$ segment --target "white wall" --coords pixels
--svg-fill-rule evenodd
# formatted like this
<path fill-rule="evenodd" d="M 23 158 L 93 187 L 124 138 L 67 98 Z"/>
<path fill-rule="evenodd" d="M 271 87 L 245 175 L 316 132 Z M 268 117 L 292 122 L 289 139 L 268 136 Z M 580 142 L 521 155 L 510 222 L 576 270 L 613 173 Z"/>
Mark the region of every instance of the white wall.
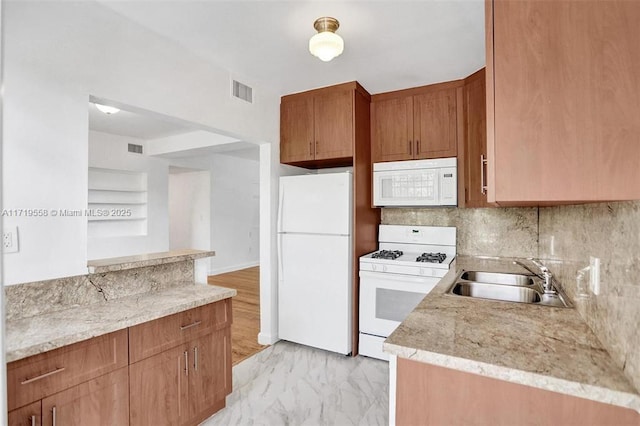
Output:
<path fill-rule="evenodd" d="M 34 1 L 11 1 L 4 4 L 4 62 L 3 207 L 7 209 L 83 209 L 87 203 L 88 133 L 87 103 L 90 94 L 222 130 L 250 141 L 278 143 L 279 98 L 258 86 L 254 105 L 230 98 L 230 72 L 203 61 L 180 46 L 128 21 L 96 2 Z M 27 217 L 4 217 L 4 225 L 19 225 L 20 252 L 4 256 L 4 285 L 86 273 L 87 251 L 86 217 Z M 265 189 L 274 190 L 271 176 Z M 277 165 L 278 156 L 271 156 L 269 161 Z"/>
<path fill-rule="evenodd" d="M 144 145 L 145 140 L 93 131 L 89 131 L 89 167 L 96 167 L 110 169 L 143 172 L 147 173 L 147 234 L 139 236 L 125 236 L 104 238 L 88 237 L 87 254 L 88 259 L 96 259 L 168 251 L 169 247 L 168 191 L 169 187 L 168 173 L 169 165 L 166 159 L 137 154 L 128 152 L 128 143 Z"/>
<path fill-rule="evenodd" d="M 169 181 L 169 250 L 175 250 L 189 248 L 207 250 L 211 249 L 211 229 L 210 225 L 211 219 L 211 177 L 209 171 L 173 172 L 170 168 Z"/>
<path fill-rule="evenodd" d="M 259 265 L 260 189 L 259 162 L 251 160 L 225 155 L 214 155 L 211 159 L 212 185 L 211 189 L 212 221 L 211 233 L 212 249 L 216 251 L 216 256 L 211 259 L 211 266 L 210 273 L 215 274 Z"/>

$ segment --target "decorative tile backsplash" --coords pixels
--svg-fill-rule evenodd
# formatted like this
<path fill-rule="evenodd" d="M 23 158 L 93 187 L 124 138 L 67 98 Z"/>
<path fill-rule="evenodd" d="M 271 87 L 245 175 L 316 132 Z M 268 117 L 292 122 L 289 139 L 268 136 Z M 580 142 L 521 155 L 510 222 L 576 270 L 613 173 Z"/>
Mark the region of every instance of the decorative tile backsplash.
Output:
<path fill-rule="evenodd" d="M 501 256 L 514 257 L 538 257 L 538 208 L 492 208 L 470 209 L 444 208 L 382 208 L 382 224 L 405 225 L 455 226 L 457 230 L 457 252 L 462 255 Z"/>
<path fill-rule="evenodd" d="M 382 224 L 457 226 L 458 254 L 519 257 L 538 257 L 545 260 L 556 279 L 563 287 L 584 319 L 637 389 L 640 388 L 640 287 L 640 201 L 537 208 L 488 208 L 484 209 L 424 208 L 420 209 L 390 208 L 382 209 Z M 589 267 L 591 255 L 600 259 L 600 294 L 596 296 L 589 289 Z"/>

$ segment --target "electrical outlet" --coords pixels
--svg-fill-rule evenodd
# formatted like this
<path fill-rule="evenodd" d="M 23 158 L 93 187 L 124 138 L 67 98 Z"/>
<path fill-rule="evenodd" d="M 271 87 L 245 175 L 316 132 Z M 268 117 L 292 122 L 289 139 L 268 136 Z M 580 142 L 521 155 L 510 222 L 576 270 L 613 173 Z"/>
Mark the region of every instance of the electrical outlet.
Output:
<path fill-rule="evenodd" d="M 15 227 L 9 227 L 3 230 L 3 244 L 2 249 L 3 253 L 13 253 L 19 251 L 18 242 L 18 228 L 14 226 Z"/>
<path fill-rule="evenodd" d="M 592 256 L 590 258 L 590 265 L 589 269 L 590 273 L 590 281 L 589 286 L 594 295 L 600 295 L 600 259 Z"/>

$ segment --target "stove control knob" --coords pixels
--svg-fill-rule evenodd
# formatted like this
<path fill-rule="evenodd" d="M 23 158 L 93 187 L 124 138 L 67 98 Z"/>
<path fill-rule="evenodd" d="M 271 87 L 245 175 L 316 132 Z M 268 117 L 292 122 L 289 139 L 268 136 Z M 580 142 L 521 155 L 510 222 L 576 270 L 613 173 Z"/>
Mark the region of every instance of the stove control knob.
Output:
<path fill-rule="evenodd" d="M 425 270 L 422 268 L 419 269 L 419 274 L 422 275 L 426 274 L 425 273 Z"/>
<path fill-rule="evenodd" d="M 376 271 L 377 270 L 377 266 L 373 264 L 372 263 L 371 267 L 373 271 Z"/>
<path fill-rule="evenodd" d="M 387 267 L 388 266 L 384 265 L 383 265 L 382 269 L 383 267 L 383 272 L 386 272 L 387 271 Z"/>

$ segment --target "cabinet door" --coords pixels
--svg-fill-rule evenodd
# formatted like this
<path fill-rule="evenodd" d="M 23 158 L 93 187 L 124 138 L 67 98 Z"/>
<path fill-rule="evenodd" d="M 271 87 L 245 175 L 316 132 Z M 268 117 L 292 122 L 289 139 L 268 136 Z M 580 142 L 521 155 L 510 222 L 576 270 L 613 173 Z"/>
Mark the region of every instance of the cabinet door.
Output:
<path fill-rule="evenodd" d="M 416 147 L 416 159 L 455 157 L 457 153 L 457 127 L 456 104 L 456 89 L 449 89 L 414 96 L 414 135 Z"/>
<path fill-rule="evenodd" d="M 487 154 L 486 141 L 486 95 L 485 72 L 481 71 L 474 80 L 468 82 L 464 87 L 465 145 L 465 161 L 465 207 L 483 207 L 488 206 L 487 201 L 486 190 L 482 188 L 486 186 L 486 167 L 485 163 Z"/>
<path fill-rule="evenodd" d="M 371 104 L 371 126 L 372 148 L 372 158 L 373 162 L 378 162 L 404 160 L 412 159 L 414 152 L 413 129 L 413 97 L 403 97 L 377 101 Z"/>
<path fill-rule="evenodd" d="M 189 390 L 189 423 L 198 423 L 209 417 L 225 406 L 225 398 L 231 391 L 232 386 L 231 369 L 231 353 L 230 328 L 225 328 L 192 342 L 190 346 L 191 355 L 190 359 Z"/>
<path fill-rule="evenodd" d="M 53 395 L 42 400 L 42 422 L 46 425 L 68 425 L 72 426 L 101 425 L 109 426 L 114 425 L 128 425 L 129 413 L 129 392 L 128 369 L 125 367 Z"/>
<path fill-rule="evenodd" d="M 314 109 L 313 100 L 313 96 L 307 96 L 281 102 L 281 117 L 280 132 L 281 136 L 280 153 L 280 159 L 281 163 L 290 163 L 313 160 L 313 154 L 315 147 L 313 119 Z"/>
<path fill-rule="evenodd" d="M 188 419 L 188 400 L 189 348 L 185 345 L 179 346 L 133 364 L 129 366 L 131 402 L 130 424 L 155 426 L 160 425 L 178 425 Z"/>
<path fill-rule="evenodd" d="M 489 199 L 508 204 L 544 202 L 640 199 L 640 169 L 637 162 L 640 157 L 640 103 L 637 96 L 640 91 L 640 51 L 637 44 L 640 39 L 640 1 L 529 1 L 497 1 L 487 4 L 489 10 L 493 5 L 493 21 L 487 21 L 488 75 L 494 86 L 494 105 L 487 105 L 495 111 L 494 121 L 489 121 L 489 133 L 495 140 L 489 140 L 490 169 L 495 175 L 495 183 L 490 187 Z"/>
<path fill-rule="evenodd" d="M 41 426 L 41 401 L 37 401 L 24 407 L 9 411 L 8 416 L 8 426 Z"/>
<path fill-rule="evenodd" d="M 354 90 L 347 90 L 321 95 L 314 96 L 314 119 L 315 149 L 315 160 L 336 159 L 353 156 L 353 142 L 354 136 L 353 129 L 354 113 L 353 104 Z"/>

